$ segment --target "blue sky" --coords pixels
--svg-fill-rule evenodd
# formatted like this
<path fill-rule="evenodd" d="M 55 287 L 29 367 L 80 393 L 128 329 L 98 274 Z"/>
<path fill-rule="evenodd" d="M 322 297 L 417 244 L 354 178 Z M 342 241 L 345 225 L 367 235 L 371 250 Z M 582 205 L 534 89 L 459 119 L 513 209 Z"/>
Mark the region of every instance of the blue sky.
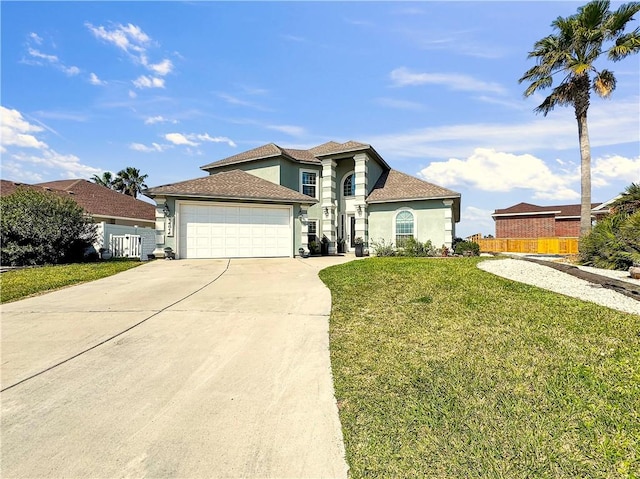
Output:
<path fill-rule="evenodd" d="M 369 142 L 392 167 L 462 193 L 462 220 L 457 229 L 458 236 L 495 233 L 490 213 L 522 201 L 545 205 L 579 203 L 579 155 L 576 124 L 572 109 L 561 108 L 544 117 L 533 112 L 543 96 L 524 99 L 518 79 L 534 62 L 526 58 L 535 41 L 550 33 L 553 18 L 574 14 L 580 2 L 160 2 L 1 2 L 2 179 L 31 182 L 84 177 L 133 166 L 148 174 L 148 187 L 203 176 L 201 165 L 271 142 L 284 147 L 307 148 L 332 140 Z M 619 85 L 610 100 L 593 98 L 589 114 L 593 164 L 593 201 L 608 201 L 633 181 L 640 181 L 640 58 L 636 56 L 614 64 L 600 63 L 615 72 Z"/>

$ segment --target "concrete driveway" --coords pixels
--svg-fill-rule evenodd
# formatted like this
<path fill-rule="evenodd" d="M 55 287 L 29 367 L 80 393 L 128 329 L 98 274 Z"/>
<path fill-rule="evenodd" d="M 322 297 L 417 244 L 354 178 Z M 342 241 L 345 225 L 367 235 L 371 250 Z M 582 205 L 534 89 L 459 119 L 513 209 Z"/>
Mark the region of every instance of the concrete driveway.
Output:
<path fill-rule="evenodd" d="M 316 275 L 322 267 L 347 261 L 348 257 L 326 257 L 309 259 L 156 261 L 108 278 L 2 306 L 2 458 L 2 477 L 9 478 L 218 477 L 347 477 L 347 468 L 330 373 L 328 346 L 328 319 L 331 295 Z"/>

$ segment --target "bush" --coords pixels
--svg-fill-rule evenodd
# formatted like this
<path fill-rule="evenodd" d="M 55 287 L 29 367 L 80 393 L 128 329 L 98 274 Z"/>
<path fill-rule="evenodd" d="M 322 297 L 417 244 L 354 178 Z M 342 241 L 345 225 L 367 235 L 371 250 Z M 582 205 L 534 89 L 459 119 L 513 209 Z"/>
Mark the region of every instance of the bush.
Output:
<path fill-rule="evenodd" d="M 630 215 L 620 213 L 607 216 L 598 222 L 589 233 L 580 240 L 580 260 L 582 264 L 605 269 L 613 269 L 626 270 L 636 262 L 640 262 L 640 221 L 640 210 Z"/>
<path fill-rule="evenodd" d="M 478 243 L 470 241 L 460 241 L 455 244 L 454 251 L 455 255 L 479 256 L 480 248 Z"/>
<path fill-rule="evenodd" d="M 2 244 L 0 248 L 0 260 L 2 264 L 15 266 L 65 263 L 82 260 L 86 247 L 96 239 L 96 225 L 85 215 L 83 210 L 73 199 L 28 188 L 18 188 L 13 194 L 0 198 L 0 234 L 2 238 Z"/>
<path fill-rule="evenodd" d="M 403 246 L 399 252 L 402 256 L 415 257 L 419 257 L 436 256 L 437 252 L 430 240 L 428 240 L 424 243 L 419 242 L 415 238 L 411 237 L 405 241 Z"/>
<path fill-rule="evenodd" d="M 374 252 L 376 256 L 383 257 L 389 257 L 396 256 L 396 251 L 392 242 L 386 243 L 384 239 L 381 239 L 380 242 L 372 241 L 371 244 Z"/>

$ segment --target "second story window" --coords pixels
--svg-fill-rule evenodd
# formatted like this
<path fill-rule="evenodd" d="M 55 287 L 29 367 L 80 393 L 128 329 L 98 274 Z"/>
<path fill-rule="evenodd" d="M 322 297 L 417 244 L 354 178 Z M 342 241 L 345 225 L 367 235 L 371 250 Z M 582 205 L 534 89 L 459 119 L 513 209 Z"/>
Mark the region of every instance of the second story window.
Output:
<path fill-rule="evenodd" d="M 350 175 L 346 177 L 344 182 L 343 189 L 343 195 L 344 197 L 348 197 L 355 196 L 355 187 L 354 174 L 350 174 Z"/>
<path fill-rule="evenodd" d="M 301 171 L 301 192 L 306 195 L 317 198 L 317 172 L 309 171 Z"/>

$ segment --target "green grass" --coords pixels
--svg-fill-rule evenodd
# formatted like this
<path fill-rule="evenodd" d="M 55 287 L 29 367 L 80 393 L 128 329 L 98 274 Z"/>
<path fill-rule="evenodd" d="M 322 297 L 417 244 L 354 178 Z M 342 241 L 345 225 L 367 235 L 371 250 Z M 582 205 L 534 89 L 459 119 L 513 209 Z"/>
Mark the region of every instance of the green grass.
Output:
<path fill-rule="evenodd" d="M 475 258 L 453 259 L 373 258 L 324 269 L 319 275 L 331 290 L 333 305 L 330 326 L 332 368 L 351 477 L 400 478 L 638 478 L 640 469 L 640 316 L 627 314 L 491 275 L 477 268 Z"/>
<path fill-rule="evenodd" d="M 113 275 L 140 265 L 140 262 L 128 261 L 110 261 L 106 262 L 48 266 L 29 268 L 6 272 L 0 275 L 0 302 L 3 303 L 24 298 L 31 295 L 37 294 L 79 283 L 91 281 Z"/>

